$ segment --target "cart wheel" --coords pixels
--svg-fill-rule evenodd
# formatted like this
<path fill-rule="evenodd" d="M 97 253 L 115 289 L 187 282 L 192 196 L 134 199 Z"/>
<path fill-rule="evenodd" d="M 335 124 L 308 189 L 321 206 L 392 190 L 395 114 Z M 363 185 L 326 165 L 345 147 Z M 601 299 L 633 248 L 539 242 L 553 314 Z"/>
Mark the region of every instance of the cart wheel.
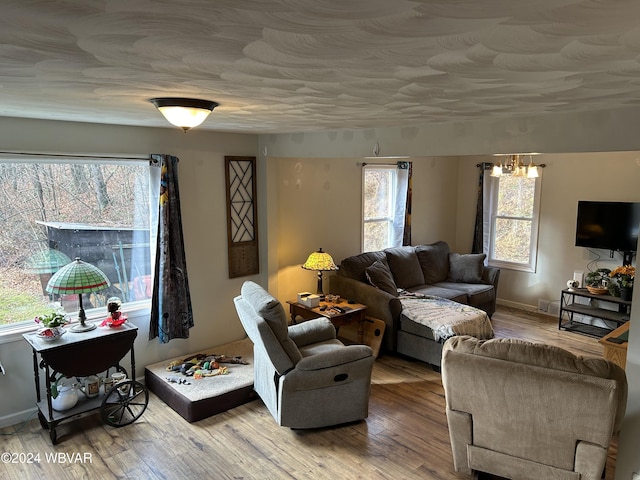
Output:
<path fill-rule="evenodd" d="M 104 422 L 115 427 L 120 427 L 128 425 L 132 423 L 140 417 L 146 409 L 148 404 L 149 396 L 148 389 L 141 383 L 134 380 L 125 380 L 116 384 L 108 390 L 102 401 L 101 408 L 101 415 Z"/>
<path fill-rule="evenodd" d="M 43 429 L 48 430 L 49 430 L 49 424 L 44 416 L 41 411 L 38 411 L 38 418 Z"/>

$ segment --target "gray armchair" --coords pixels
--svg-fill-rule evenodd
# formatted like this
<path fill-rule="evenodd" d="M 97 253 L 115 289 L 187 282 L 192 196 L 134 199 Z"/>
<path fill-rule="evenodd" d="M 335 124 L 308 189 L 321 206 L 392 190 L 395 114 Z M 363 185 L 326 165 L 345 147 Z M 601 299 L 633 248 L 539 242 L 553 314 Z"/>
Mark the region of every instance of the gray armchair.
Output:
<path fill-rule="evenodd" d="M 459 336 L 448 339 L 443 347 L 442 378 L 446 399 L 446 410 L 455 469 L 459 472 L 483 472 L 519 480 L 531 479 L 600 480 L 605 466 L 611 437 L 619 428 L 625 413 L 627 383 L 624 370 L 603 358 L 580 357 L 560 348 L 512 339 L 479 340 L 469 336 Z"/>
<path fill-rule="evenodd" d="M 346 346 L 336 339 L 336 331 L 331 322 L 324 317 L 289 326 L 285 312 L 280 302 L 254 282 L 244 282 L 240 295 L 233 300 L 242 324 L 254 345 L 254 388 L 280 426 L 295 428 L 317 428 L 360 420 L 367 417 L 371 380 L 371 372 L 375 358 L 370 347 L 363 345 Z"/>

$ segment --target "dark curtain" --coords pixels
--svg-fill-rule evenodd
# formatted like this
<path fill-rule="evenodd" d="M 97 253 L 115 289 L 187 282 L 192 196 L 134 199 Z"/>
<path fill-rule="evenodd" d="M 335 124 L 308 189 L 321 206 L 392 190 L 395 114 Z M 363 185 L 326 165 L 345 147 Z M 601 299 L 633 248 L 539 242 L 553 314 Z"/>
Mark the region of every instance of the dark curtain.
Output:
<path fill-rule="evenodd" d="M 411 226 L 411 219 L 412 197 L 412 162 L 403 162 L 408 164 L 408 180 L 407 193 L 405 215 L 404 227 L 403 236 L 403 245 L 407 246 L 412 245 Z"/>
<path fill-rule="evenodd" d="M 188 280 L 182 228 L 178 179 L 178 157 L 166 155 L 152 155 L 152 159 L 158 162 L 161 169 L 160 176 L 155 272 L 152 301 L 149 340 L 159 336 L 160 343 L 166 343 L 175 338 L 189 338 L 189 328 L 194 326 L 193 315 Z"/>
<path fill-rule="evenodd" d="M 471 253 L 483 253 L 483 238 L 484 234 L 483 229 L 483 214 L 484 208 L 483 193 L 484 179 L 486 170 L 491 167 L 492 164 L 488 163 L 477 164 L 480 172 L 479 176 L 477 194 L 477 204 L 475 222 L 473 242 Z"/>

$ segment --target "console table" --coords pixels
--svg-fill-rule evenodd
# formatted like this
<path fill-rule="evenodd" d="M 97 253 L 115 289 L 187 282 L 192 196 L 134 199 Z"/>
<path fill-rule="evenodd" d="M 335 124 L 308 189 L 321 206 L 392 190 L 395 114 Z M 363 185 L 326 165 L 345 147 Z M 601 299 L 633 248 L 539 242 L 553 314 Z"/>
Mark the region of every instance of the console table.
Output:
<path fill-rule="evenodd" d="M 602 337 L 624 323 L 629 321 L 632 302 L 608 295 L 600 295 L 592 294 L 586 289 L 563 289 L 561 293 L 561 301 L 558 324 L 559 329 L 562 329 L 596 337 Z M 588 324 L 579 321 L 574 318 L 575 314 L 585 315 L 615 323 L 616 325 L 611 328 L 606 328 Z M 612 310 L 599 307 L 590 304 L 594 300 L 611 303 L 618 306 L 618 310 Z M 577 303 L 576 298 L 590 298 L 589 304 Z"/>

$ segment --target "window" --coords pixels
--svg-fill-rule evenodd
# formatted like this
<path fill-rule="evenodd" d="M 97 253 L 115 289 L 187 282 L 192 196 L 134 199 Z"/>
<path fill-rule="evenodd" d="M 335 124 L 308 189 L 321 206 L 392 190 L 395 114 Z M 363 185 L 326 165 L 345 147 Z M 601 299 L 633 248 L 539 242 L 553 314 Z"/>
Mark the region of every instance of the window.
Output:
<path fill-rule="evenodd" d="M 102 269 L 112 284 L 106 291 L 83 295 L 83 302 L 87 315 L 91 317 L 91 308 L 98 308 L 94 314 L 106 316 L 106 298 L 117 296 L 125 303 L 150 299 L 151 292 L 149 224 L 149 160 L 93 159 L 50 158 L 4 154 L 0 160 L 0 215 L 3 227 L 0 233 L 0 294 L 4 300 L 0 304 L 0 328 L 21 323 L 32 325 L 34 316 L 62 309 L 74 320 L 78 317 L 78 295 L 54 295 L 46 292 L 47 281 L 54 272 L 77 257 Z"/>
<path fill-rule="evenodd" d="M 375 251 L 390 247 L 402 245 L 409 178 L 409 162 L 399 162 L 398 165 L 365 165 L 363 169 L 363 222 L 362 251 Z"/>
<path fill-rule="evenodd" d="M 493 266 L 531 272 L 535 272 L 537 257 L 537 242 L 538 220 L 540 197 L 540 178 L 530 178 L 504 175 L 500 177 L 491 178 L 491 193 L 492 197 L 490 246 L 488 263 Z"/>

